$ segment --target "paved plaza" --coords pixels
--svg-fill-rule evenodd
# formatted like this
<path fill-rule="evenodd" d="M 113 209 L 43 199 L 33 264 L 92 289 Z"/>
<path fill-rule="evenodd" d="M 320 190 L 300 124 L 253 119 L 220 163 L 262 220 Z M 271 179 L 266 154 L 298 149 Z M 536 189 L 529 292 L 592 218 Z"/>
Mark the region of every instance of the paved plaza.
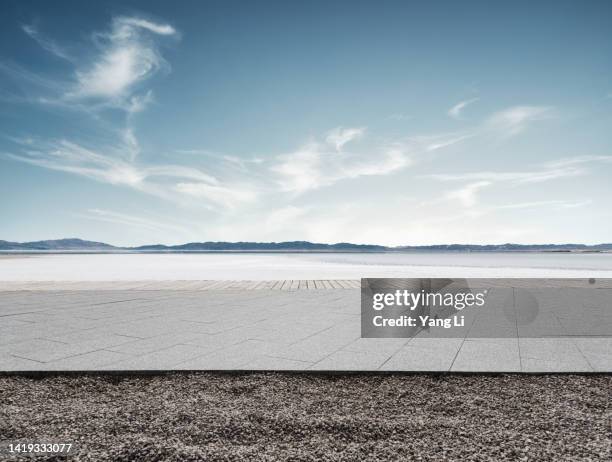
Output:
<path fill-rule="evenodd" d="M 603 332 L 595 335 L 563 328 L 563 320 L 545 336 L 535 337 L 519 329 L 502 338 L 474 336 L 439 338 L 425 332 L 413 338 L 360 338 L 360 283 L 356 280 L 304 281 L 153 281 L 131 282 L 6 282 L 0 283 L 0 371 L 87 371 L 218 370 L 411 371 L 446 372 L 612 372 L 612 339 Z M 470 320 L 477 331 L 479 319 Z"/>

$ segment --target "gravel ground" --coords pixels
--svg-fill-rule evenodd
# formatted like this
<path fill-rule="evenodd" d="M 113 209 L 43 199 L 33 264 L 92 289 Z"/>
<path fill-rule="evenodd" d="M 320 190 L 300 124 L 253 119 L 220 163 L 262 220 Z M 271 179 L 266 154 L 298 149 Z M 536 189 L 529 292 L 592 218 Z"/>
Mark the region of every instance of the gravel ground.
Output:
<path fill-rule="evenodd" d="M 604 375 L 483 376 L 431 375 L 308 375 L 275 373 L 231 374 L 202 373 L 190 375 L 175 374 L 152 376 L 50 376 L 39 378 L 0 376 L 0 439 L 4 442 L 74 442 L 76 447 L 75 460 L 150 461 L 339 460 L 551 460 L 612 460 L 609 405 L 612 377 Z M 10 458 L 6 451 L 0 458 Z"/>

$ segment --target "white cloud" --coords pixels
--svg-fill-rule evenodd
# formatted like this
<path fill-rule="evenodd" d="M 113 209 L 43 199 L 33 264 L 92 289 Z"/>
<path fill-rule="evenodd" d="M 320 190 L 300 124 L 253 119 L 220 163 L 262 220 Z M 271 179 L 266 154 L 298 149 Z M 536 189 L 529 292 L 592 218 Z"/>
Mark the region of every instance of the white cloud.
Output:
<path fill-rule="evenodd" d="M 117 212 L 99 209 L 89 209 L 83 217 L 98 221 L 122 225 L 122 226 L 142 228 L 147 230 L 160 232 L 168 232 L 175 234 L 190 235 L 189 231 L 184 227 L 175 225 L 173 222 L 153 220 Z"/>
<path fill-rule="evenodd" d="M 414 164 L 419 157 L 441 149 L 449 147 L 472 137 L 474 133 L 456 133 L 422 136 L 414 136 L 400 141 L 392 142 L 365 153 L 357 151 L 349 152 L 342 149 L 345 143 L 362 137 L 366 128 L 358 129 L 335 129 L 328 133 L 323 144 L 313 140 L 295 151 L 278 156 L 270 169 L 277 177 L 277 182 L 282 191 L 300 193 L 331 185 L 339 181 L 367 176 L 382 176 L 394 173 Z"/>
<path fill-rule="evenodd" d="M 129 160 L 134 160 L 140 152 L 140 146 L 132 128 L 127 128 L 123 131 L 122 136 L 123 140 L 126 147 L 126 151 L 128 155 Z"/>
<path fill-rule="evenodd" d="M 145 93 L 141 95 L 135 95 L 128 99 L 127 103 L 125 106 L 126 111 L 130 114 L 135 114 L 144 110 L 148 104 L 150 104 L 153 100 L 153 94 L 151 90 L 150 90 Z"/>
<path fill-rule="evenodd" d="M 54 142 L 41 144 L 35 146 L 29 145 L 24 149 L 22 154 L 8 154 L 13 159 L 54 170 L 72 173 L 90 178 L 102 182 L 119 185 L 126 185 L 137 188 L 147 176 L 131 164 L 122 160 L 102 155 L 66 140 Z"/>
<path fill-rule="evenodd" d="M 584 155 L 582 156 L 569 157 L 551 161 L 545 164 L 551 168 L 562 168 L 569 167 L 582 164 L 595 162 L 608 163 L 612 163 L 612 156 L 598 155 Z"/>
<path fill-rule="evenodd" d="M 425 175 L 422 177 L 442 181 L 475 181 L 508 182 L 517 184 L 532 183 L 537 183 L 564 178 L 573 177 L 586 174 L 590 171 L 582 164 L 595 163 L 612 163 L 612 156 L 576 156 L 578 157 L 564 158 L 544 163 L 540 168 L 534 170 L 501 172 L 497 171 L 487 171 L 471 172 L 452 174 L 435 174 Z"/>
<path fill-rule="evenodd" d="M 498 133 L 503 137 L 508 137 L 516 135 L 523 131 L 530 123 L 546 119 L 552 117 L 554 108 L 542 106 L 515 106 L 495 113 L 489 117 L 485 124 L 485 127 Z"/>
<path fill-rule="evenodd" d="M 7 154 L 12 159 L 53 170 L 61 171 L 89 178 L 96 181 L 113 185 L 128 187 L 141 192 L 179 203 L 183 202 L 186 198 L 205 199 L 197 202 L 206 207 L 217 206 L 231 208 L 243 203 L 251 201 L 256 197 L 256 191 L 248 188 L 243 184 L 237 185 L 223 184 L 215 177 L 193 167 L 177 165 L 141 165 L 131 159 L 125 160 L 119 154 L 131 149 L 123 145 L 113 148 L 108 148 L 104 154 L 85 148 L 75 143 L 65 140 L 48 143 L 38 143 L 28 140 L 19 154 Z"/>
<path fill-rule="evenodd" d="M 358 154 L 335 150 L 326 143 L 311 142 L 294 152 L 276 157 L 269 162 L 260 158 L 242 159 L 222 154 L 214 165 L 220 176 L 213 175 L 196 168 L 174 164 L 148 165 L 136 161 L 141 148 L 134 131 L 129 127 L 121 131 L 120 145 L 90 149 L 70 140 L 44 141 L 29 139 L 28 143 L 18 143 L 21 149 L 8 155 L 12 159 L 53 170 L 70 173 L 108 184 L 128 187 L 141 192 L 182 204 L 187 200 L 205 207 L 219 207 L 231 209 L 254 202 L 261 194 L 274 194 L 280 192 L 295 194 L 330 185 L 338 181 L 367 176 L 380 176 L 395 172 L 411 164 L 413 147 L 403 143 L 394 143 L 378 148 L 374 154 Z"/>
<path fill-rule="evenodd" d="M 538 201 L 518 203 L 496 206 L 495 206 L 490 209 L 496 210 L 521 209 L 538 208 L 542 207 L 554 209 L 560 209 L 579 208 L 591 204 L 592 200 L 588 199 L 586 200 L 575 201 L 555 200 Z"/>
<path fill-rule="evenodd" d="M 154 177 L 179 178 L 208 183 L 214 186 L 216 186 L 220 184 L 219 180 L 211 175 L 205 173 L 198 169 L 190 167 L 177 165 L 159 165 L 157 166 L 150 166 L 145 168 L 144 171 L 147 176 Z"/>
<path fill-rule="evenodd" d="M 462 134 L 457 134 L 439 135 L 422 137 L 418 137 L 421 141 L 425 150 L 428 151 L 434 151 L 454 145 L 475 136 L 473 133 L 466 133 Z"/>
<path fill-rule="evenodd" d="M 366 128 L 348 128 L 338 127 L 330 131 L 329 131 L 326 137 L 326 142 L 331 145 L 335 147 L 336 151 L 341 151 L 344 145 L 350 142 L 363 136 Z"/>
<path fill-rule="evenodd" d="M 469 105 L 479 100 L 480 99 L 476 97 L 471 99 L 462 101 L 458 103 L 449 109 L 447 113 L 450 117 L 457 119 L 461 119 L 461 112 Z"/>
<path fill-rule="evenodd" d="M 612 161 L 612 157 L 606 156 L 579 156 L 572 158 L 566 158 L 541 164 L 540 168 L 531 170 L 506 172 L 490 171 L 469 172 L 453 174 L 438 174 L 422 175 L 421 178 L 427 178 L 444 182 L 466 182 L 462 187 L 448 192 L 439 198 L 422 202 L 420 206 L 429 207 L 433 204 L 437 204 L 456 201 L 466 208 L 466 217 L 475 217 L 500 210 L 518 210 L 541 207 L 546 207 L 552 210 L 560 210 L 583 207 L 591 203 L 591 200 L 551 200 L 519 202 L 502 205 L 479 205 L 479 196 L 483 189 L 490 189 L 497 186 L 516 187 L 528 184 L 535 184 L 588 174 L 589 170 L 582 164 Z"/>
<path fill-rule="evenodd" d="M 411 161 L 407 147 L 401 143 L 396 143 L 380 149 L 373 155 L 362 155 L 340 151 L 330 151 L 327 143 L 310 142 L 294 152 L 278 156 L 271 169 L 277 176 L 277 182 L 281 190 L 287 192 L 301 193 L 330 185 L 341 180 L 356 178 L 364 176 L 385 175 L 392 173 L 409 165 Z"/>
<path fill-rule="evenodd" d="M 132 17 L 119 17 L 114 19 L 113 24 L 113 29 L 112 33 L 115 38 L 119 40 L 129 39 L 138 35 L 137 29 L 140 28 L 153 32 L 160 35 L 173 35 L 177 32 L 172 26 L 165 24 L 158 24 L 142 18 Z"/>
<path fill-rule="evenodd" d="M 459 189 L 447 193 L 446 197 L 447 199 L 456 200 L 464 207 L 472 207 L 476 205 L 477 201 L 477 195 L 480 190 L 493 184 L 489 181 L 477 181 L 479 182 L 470 183 Z"/>
<path fill-rule="evenodd" d="M 214 204 L 220 205 L 226 208 L 231 209 L 243 204 L 253 202 L 256 198 L 256 193 L 242 185 L 232 185 L 222 186 L 214 184 L 210 184 L 205 182 L 180 182 L 175 185 L 175 190 L 180 193 L 186 195 L 199 199 L 204 199 Z"/>
<path fill-rule="evenodd" d="M 22 25 L 23 31 L 51 53 L 73 63 L 75 67 L 72 74 L 60 80 L 45 78 L 11 63 L 0 62 L 0 71 L 13 79 L 15 84 L 21 88 L 21 93 L 3 99 L 17 102 L 36 103 L 72 110 L 80 110 L 97 118 L 99 111 L 109 108 L 117 108 L 125 110 L 130 115 L 142 111 L 153 99 L 152 90 L 136 95 L 139 84 L 153 76 L 159 71 L 170 67 L 159 51 L 158 40 L 160 36 L 171 36 L 178 37 L 178 32 L 168 24 L 156 23 L 142 18 L 121 16 L 113 18 L 107 31 L 93 34 L 93 45 L 96 47 L 85 54 L 71 55 L 61 46 L 48 37 L 43 36 L 35 25 Z"/>
<path fill-rule="evenodd" d="M 173 35 L 177 33 L 170 25 L 154 23 L 140 18 L 131 17 L 118 17 L 113 19 L 110 32 L 98 35 L 98 40 L 100 51 L 95 61 L 85 68 L 77 70 L 76 75 L 77 83 L 75 88 L 65 96 L 69 98 L 86 98 L 119 99 L 125 97 L 135 84 L 151 76 L 160 69 L 168 65 L 159 53 L 154 41 L 146 36 L 145 32 L 161 35 Z"/>
<path fill-rule="evenodd" d="M 397 171 L 412 164 L 412 160 L 409 156 L 406 148 L 401 143 L 397 143 L 382 150 L 380 157 L 376 162 L 368 161 L 356 161 L 354 165 L 347 165 L 343 172 L 343 176 L 339 176 L 338 179 L 347 178 L 356 178 L 360 176 L 381 175 L 386 175 Z"/>
<path fill-rule="evenodd" d="M 452 174 L 437 174 L 425 175 L 424 177 L 442 181 L 479 181 L 502 182 L 525 183 L 537 183 L 561 178 L 578 176 L 586 173 L 584 169 L 570 168 L 560 168 L 558 169 L 545 169 L 530 171 L 502 172 L 487 171 Z"/>
<path fill-rule="evenodd" d="M 35 25 L 31 24 L 32 25 L 23 25 L 22 28 L 23 31 L 40 45 L 43 49 L 60 58 L 64 59 L 68 61 L 73 61 L 74 59 L 64 48 L 56 43 L 56 42 L 40 33 L 38 29 Z"/>
<path fill-rule="evenodd" d="M 278 157 L 278 163 L 270 168 L 273 172 L 279 175 L 279 185 L 283 191 L 303 192 L 311 189 L 315 189 L 326 184 L 323 161 L 322 159 L 326 153 L 321 151 L 318 143 L 311 143 L 294 152 Z"/>
<path fill-rule="evenodd" d="M 9 77 L 13 82 L 21 87 L 25 86 L 32 87 L 39 90 L 56 93 L 63 91 L 66 87 L 55 81 L 32 72 L 17 64 L 10 62 L 0 62 L 0 72 Z M 28 100 L 27 102 L 32 102 Z"/>

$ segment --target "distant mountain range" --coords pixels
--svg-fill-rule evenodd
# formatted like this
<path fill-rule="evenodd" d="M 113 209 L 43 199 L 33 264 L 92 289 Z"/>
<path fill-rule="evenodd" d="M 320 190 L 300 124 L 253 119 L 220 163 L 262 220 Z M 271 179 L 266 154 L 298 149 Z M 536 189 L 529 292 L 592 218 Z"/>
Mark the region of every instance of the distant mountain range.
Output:
<path fill-rule="evenodd" d="M 119 250 L 121 249 L 108 244 L 83 240 L 74 238 L 69 239 L 49 240 L 38 241 L 19 243 L 0 240 L 0 250 L 13 250 L 34 251 L 38 250 L 43 251 L 77 251 L 81 250 L 94 251 L 108 251 Z"/>
<path fill-rule="evenodd" d="M 413 251 L 456 251 L 460 252 L 473 251 L 549 251 L 554 252 L 577 251 L 612 251 L 612 243 L 592 245 L 578 244 L 516 244 L 482 245 L 460 244 L 417 246 L 408 246 L 388 247 L 384 246 L 346 243 L 326 244 L 299 241 L 262 243 L 256 242 L 196 242 L 179 245 L 169 246 L 159 244 L 134 247 L 117 247 L 104 243 L 73 238 L 69 239 L 49 240 L 19 243 L 0 240 L 0 251 L 10 251 L 79 252 L 195 252 L 218 251 L 269 251 L 302 252 L 315 251 L 338 252 L 390 252 Z"/>

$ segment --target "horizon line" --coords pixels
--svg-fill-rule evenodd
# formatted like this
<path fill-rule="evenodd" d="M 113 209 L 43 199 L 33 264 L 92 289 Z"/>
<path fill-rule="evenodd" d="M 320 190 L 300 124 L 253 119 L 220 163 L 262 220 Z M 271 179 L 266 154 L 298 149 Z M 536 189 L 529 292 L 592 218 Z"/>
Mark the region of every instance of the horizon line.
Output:
<path fill-rule="evenodd" d="M 22 245 L 29 245 L 47 243 L 59 243 L 67 241 L 78 241 L 85 244 L 93 245 L 97 244 L 102 246 L 120 249 L 136 249 L 146 247 L 165 247 L 170 248 L 201 244 L 219 244 L 236 245 L 245 244 L 264 245 L 303 244 L 327 246 L 337 246 L 342 245 L 366 247 L 379 247 L 387 249 L 418 248 L 445 247 L 459 246 L 472 247 L 492 247 L 513 246 L 532 247 L 543 246 L 550 247 L 554 246 L 559 247 L 566 247 L 570 246 L 583 247 L 589 247 L 612 246 L 612 242 L 602 242 L 590 244 L 575 242 L 549 243 L 527 243 L 511 242 L 484 244 L 480 243 L 466 243 L 456 242 L 450 243 L 389 245 L 369 243 L 355 243 L 346 241 L 334 242 L 316 242 L 305 240 L 263 241 L 213 241 L 209 240 L 193 241 L 176 244 L 165 244 L 159 243 L 135 245 L 117 245 L 99 241 L 94 241 L 77 237 L 72 237 L 68 238 L 46 239 L 30 241 L 13 241 L 0 239 L 0 243 Z"/>

